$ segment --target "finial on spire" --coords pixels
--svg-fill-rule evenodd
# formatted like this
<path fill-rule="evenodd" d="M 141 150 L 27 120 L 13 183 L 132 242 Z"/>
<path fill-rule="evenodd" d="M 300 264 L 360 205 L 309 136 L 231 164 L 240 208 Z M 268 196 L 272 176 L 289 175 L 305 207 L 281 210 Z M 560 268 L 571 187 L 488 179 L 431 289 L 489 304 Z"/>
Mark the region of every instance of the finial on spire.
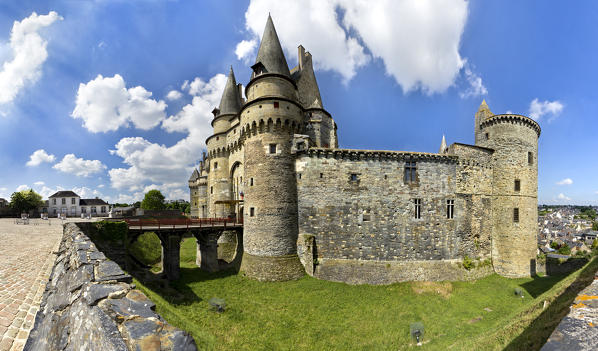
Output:
<path fill-rule="evenodd" d="M 445 135 L 443 134 L 441 143 L 439 151 L 441 154 L 446 152 L 447 146 L 445 138 Z"/>

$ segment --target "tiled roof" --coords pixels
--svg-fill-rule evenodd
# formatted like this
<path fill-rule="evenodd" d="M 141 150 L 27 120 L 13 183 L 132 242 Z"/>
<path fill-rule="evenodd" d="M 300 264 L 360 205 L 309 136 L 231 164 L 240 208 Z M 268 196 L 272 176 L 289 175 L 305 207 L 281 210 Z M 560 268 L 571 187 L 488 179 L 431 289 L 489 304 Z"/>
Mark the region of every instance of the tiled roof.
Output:
<path fill-rule="evenodd" d="M 97 199 L 80 199 L 80 205 L 83 206 L 88 206 L 105 205 L 109 205 L 104 200 L 95 198 Z"/>
<path fill-rule="evenodd" d="M 50 198 L 69 197 L 79 197 L 79 195 L 78 195 L 72 191 L 59 191 L 49 197 Z"/>

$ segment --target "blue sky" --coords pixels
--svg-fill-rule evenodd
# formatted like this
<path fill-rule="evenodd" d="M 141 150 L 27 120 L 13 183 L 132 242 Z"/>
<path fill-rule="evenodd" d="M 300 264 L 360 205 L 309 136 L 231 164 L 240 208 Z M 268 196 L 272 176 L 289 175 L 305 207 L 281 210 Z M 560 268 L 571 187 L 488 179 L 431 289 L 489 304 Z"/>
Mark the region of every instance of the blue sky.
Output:
<path fill-rule="evenodd" d="M 484 98 L 494 113 L 520 113 L 537 119 L 543 129 L 539 144 L 539 203 L 598 204 L 596 141 L 598 133 L 598 90 L 594 84 L 598 77 L 598 3 L 591 1 L 503 1 L 423 0 L 366 2 L 358 0 L 307 0 L 302 2 L 274 0 L 230 1 L 135 1 L 113 0 L 80 1 L 2 0 L 0 8 L 0 197 L 8 198 L 14 190 L 31 187 L 46 197 L 59 189 L 73 189 L 85 197 L 98 196 L 109 201 L 131 202 L 140 199 L 149 188 L 159 188 L 169 199 L 188 198 L 186 181 L 210 134 L 210 112 L 218 103 L 229 65 L 233 66 L 238 82 L 247 83 L 267 14 L 271 12 L 291 68 L 296 64 L 296 47 L 301 43 L 313 56 L 323 104 L 337 121 L 340 147 L 437 152 L 443 134 L 451 142 L 473 143 L 474 114 Z"/>

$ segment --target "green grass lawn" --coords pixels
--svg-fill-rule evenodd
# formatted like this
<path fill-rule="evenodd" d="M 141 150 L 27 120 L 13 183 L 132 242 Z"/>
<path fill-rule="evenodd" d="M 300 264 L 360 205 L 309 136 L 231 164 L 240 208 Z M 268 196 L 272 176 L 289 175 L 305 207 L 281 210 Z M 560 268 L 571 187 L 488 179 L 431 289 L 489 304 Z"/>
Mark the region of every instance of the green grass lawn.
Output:
<path fill-rule="evenodd" d="M 591 276 L 590 270 L 596 270 L 598 263 L 595 259 L 583 269 L 567 276 L 509 279 L 494 275 L 474 282 L 400 283 L 384 286 L 356 286 L 320 280 L 308 276 L 296 281 L 268 283 L 254 281 L 232 272 L 204 273 L 195 266 L 195 239 L 184 239 L 181 248 L 181 280 L 169 284 L 159 281 L 134 281 L 157 305 L 157 311 L 170 323 L 191 333 L 201 350 L 398 350 L 416 347 L 409 335 L 410 323 L 423 322 L 425 329 L 424 346 L 418 349 L 433 350 L 465 350 L 536 349 L 550 332 L 548 324 L 563 313 L 570 302 L 562 292 L 583 274 Z M 222 314 L 211 311 L 208 302 L 213 297 L 223 298 L 228 306 Z M 525 298 L 515 298 L 513 290 L 518 287 L 523 287 Z M 543 308 L 543 300 L 554 301 L 551 308 Z M 534 322 L 538 316 L 548 319 L 547 323 Z M 160 249 L 144 247 L 148 251 Z"/>

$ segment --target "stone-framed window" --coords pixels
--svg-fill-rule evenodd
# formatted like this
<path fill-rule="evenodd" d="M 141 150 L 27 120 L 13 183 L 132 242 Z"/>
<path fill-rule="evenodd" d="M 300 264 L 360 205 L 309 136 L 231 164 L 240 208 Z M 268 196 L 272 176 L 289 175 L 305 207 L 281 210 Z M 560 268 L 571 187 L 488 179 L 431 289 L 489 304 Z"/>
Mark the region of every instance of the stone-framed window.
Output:
<path fill-rule="evenodd" d="M 255 215 L 255 209 L 254 207 L 250 207 L 249 211 L 249 215 L 250 217 L 254 217 Z"/>
<path fill-rule="evenodd" d="M 534 163 L 534 159 L 533 154 L 532 152 L 528 152 L 528 163 L 529 165 L 533 165 Z"/>
<path fill-rule="evenodd" d="M 269 153 L 272 154 L 276 154 L 277 152 L 277 144 L 269 144 Z"/>
<path fill-rule="evenodd" d="M 71 198 L 71 204 L 76 204 L 76 199 L 75 198 Z"/>
<path fill-rule="evenodd" d="M 485 133 L 485 139 L 488 140 L 489 138 L 489 133 Z"/>
<path fill-rule="evenodd" d="M 413 199 L 414 207 L 414 218 L 417 219 L 421 219 L 421 212 L 422 200 L 420 199 Z"/>
<path fill-rule="evenodd" d="M 446 202 L 446 213 L 447 219 L 453 219 L 454 217 L 454 199 L 447 199 Z"/>
<path fill-rule="evenodd" d="M 62 205 L 65 205 L 66 203 L 66 198 L 62 198 L 61 200 L 63 201 L 61 201 Z"/>
<path fill-rule="evenodd" d="M 250 186 L 254 186 L 254 179 L 255 178 L 251 177 L 249 183 Z"/>
<path fill-rule="evenodd" d="M 356 173 L 351 173 L 349 179 L 352 182 L 357 182 L 359 179 L 358 174 Z"/>
<path fill-rule="evenodd" d="M 213 194 L 213 186 L 210 186 L 210 194 Z"/>
<path fill-rule="evenodd" d="M 518 223 L 520 219 L 520 217 L 519 208 L 514 208 L 513 211 L 513 221 L 514 223 Z"/>
<path fill-rule="evenodd" d="M 521 181 L 519 179 L 515 179 L 514 184 L 514 191 L 519 192 L 521 188 Z"/>
<path fill-rule="evenodd" d="M 323 176 L 323 173 L 320 173 L 320 177 L 322 180 Z"/>
<path fill-rule="evenodd" d="M 417 165 L 415 160 L 409 160 L 405 162 L 404 176 L 404 180 L 405 184 L 409 183 L 413 183 L 416 182 Z"/>
<path fill-rule="evenodd" d="M 299 179 L 303 178 L 302 177 L 302 174 L 301 173 L 297 173 L 298 180 Z"/>
<path fill-rule="evenodd" d="M 218 168 L 218 162 L 214 162 L 214 167 L 213 168 L 214 170 Z"/>

